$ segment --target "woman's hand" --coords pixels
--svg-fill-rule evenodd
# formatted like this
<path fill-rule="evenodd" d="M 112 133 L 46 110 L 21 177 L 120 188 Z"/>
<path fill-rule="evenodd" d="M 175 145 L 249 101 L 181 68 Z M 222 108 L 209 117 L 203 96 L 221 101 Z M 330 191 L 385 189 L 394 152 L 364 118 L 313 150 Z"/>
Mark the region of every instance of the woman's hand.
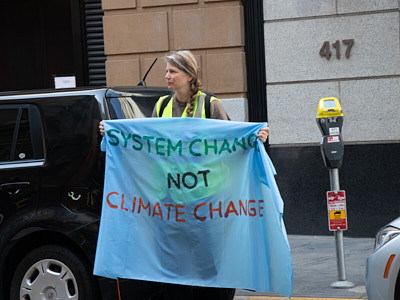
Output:
<path fill-rule="evenodd" d="M 99 124 L 99 129 L 101 136 L 104 136 L 105 133 L 103 123 L 101 120 Z"/>
<path fill-rule="evenodd" d="M 269 127 L 265 127 L 261 129 L 257 135 L 258 138 L 264 143 L 265 143 L 269 135 Z"/>

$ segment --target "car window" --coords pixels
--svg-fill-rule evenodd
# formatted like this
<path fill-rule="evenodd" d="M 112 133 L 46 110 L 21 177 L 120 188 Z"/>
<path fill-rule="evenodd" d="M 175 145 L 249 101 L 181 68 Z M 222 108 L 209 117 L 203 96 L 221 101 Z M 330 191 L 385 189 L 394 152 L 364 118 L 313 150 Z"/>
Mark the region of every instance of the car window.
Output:
<path fill-rule="evenodd" d="M 109 103 L 111 118 L 114 119 L 122 119 L 141 118 L 145 118 L 146 116 L 145 114 L 142 110 L 132 98 L 128 96 L 123 97 L 123 96 L 119 97 L 114 97 L 109 99 Z"/>
<path fill-rule="evenodd" d="M 134 92 L 124 92 L 113 90 L 109 90 L 106 97 L 111 119 L 143 118 L 147 117 L 151 117 L 154 106 L 157 101 L 161 96 L 171 93 L 167 90 L 148 89 L 146 90 L 138 90 Z"/>
<path fill-rule="evenodd" d="M 15 151 L 12 153 L 13 155 L 12 159 L 16 160 L 21 159 L 30 159 L 34 158 L 33 152 L 32 141 L 31 133 L 29 124 L 28 109 L 20 109 L 21 117 L 19 121 L 19 126 L 15 146 Z"/>
<path fill-rule="evenodd" d="M 18 109 L 2 109 L 0 112 L 0 161 L 6 161 L 11 160 L 11 151 L 13 142 L 13 138 L 15 130 L 18 113 Z"/>
<path fill-rule="evenodd" d="M 31 105 L 14 106 L 6 105 L 4 106 L 0 106 L 0 163 L 11 161 L 12 162 L 24 160 L 40 159 L 43 158 L 43 147 L 40 129 L 39 136 L 34 137 L 40 141 L 34 141 L 32 137 L 32 127 L 34 132 L 38 132 L 38 126 L 33 124 L 39 121 L 37 108 Z"/>

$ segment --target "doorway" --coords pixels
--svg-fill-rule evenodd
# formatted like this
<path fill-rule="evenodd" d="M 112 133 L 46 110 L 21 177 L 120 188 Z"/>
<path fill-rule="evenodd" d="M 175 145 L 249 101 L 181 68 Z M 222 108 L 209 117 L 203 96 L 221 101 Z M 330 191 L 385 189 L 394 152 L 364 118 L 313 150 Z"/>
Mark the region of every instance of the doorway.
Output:
<path fill-rule="evenodd" d="M 74 61 L 74 42 L 73 38 L 70 0 L 0 0 L 0 36 L 2 40 L 0 45 L 0 91 L 39 89 L 50 88 L 54 87 L 54 76 L 61 76 L 65 75 L 80 76 L 79 71 L 80 66 Z"/>

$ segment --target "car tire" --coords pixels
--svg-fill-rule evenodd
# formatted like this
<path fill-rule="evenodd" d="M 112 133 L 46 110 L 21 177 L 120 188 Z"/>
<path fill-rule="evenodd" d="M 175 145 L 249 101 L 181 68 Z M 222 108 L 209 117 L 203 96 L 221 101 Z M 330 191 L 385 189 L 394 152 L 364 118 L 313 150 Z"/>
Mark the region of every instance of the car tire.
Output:
<path fill-rule="evenodd" d="M 98 289 L 95 279 L 92 274 L 92 267 L 76 253 L 67 248 L 56 245 L 47 245 L 35 249 L 25 256 L 16 268 L 12 281 L 10 289 L 10 300 L 31 299 L 29 300 L 44 299 L 52 300 L 59 299 L 84 300 L 99 300 Z"/>

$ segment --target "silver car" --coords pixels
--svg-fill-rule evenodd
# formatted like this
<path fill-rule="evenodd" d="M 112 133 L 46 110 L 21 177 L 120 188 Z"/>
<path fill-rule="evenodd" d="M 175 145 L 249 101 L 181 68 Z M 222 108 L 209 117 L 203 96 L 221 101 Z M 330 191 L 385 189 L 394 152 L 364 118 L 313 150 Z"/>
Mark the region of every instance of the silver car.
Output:
<path fill-rule="evenodd" d="M 367 294 L 369 300 L 400 300 L 400 282 L 399 278 L 400 260 L 400 218 L 396 219 L 378 231 L 375 241 L 375 249 L 373 254 L 367 258 L 366 282 Z"/>

